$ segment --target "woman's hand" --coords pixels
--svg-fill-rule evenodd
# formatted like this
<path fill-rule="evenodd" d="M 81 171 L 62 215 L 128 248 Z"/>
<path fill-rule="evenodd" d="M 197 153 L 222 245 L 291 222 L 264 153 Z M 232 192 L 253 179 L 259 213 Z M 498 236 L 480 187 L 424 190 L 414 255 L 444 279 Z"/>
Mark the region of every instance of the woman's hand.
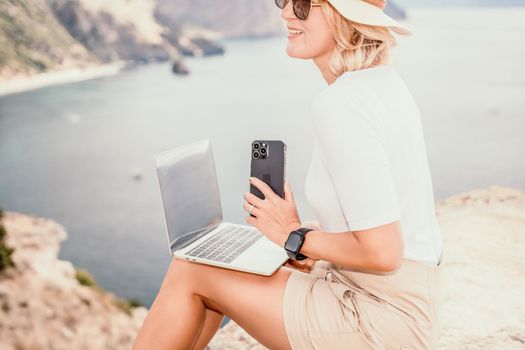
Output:
<path fill-rule="evenodd" d="M 306 257 L 308 258 L 299 261 L 291 259 L 291 258 L 287 260 L 287 262 L 282 266 L 286 266 L 304 272 L 309 273 L 317 261 L 312 258 Z"/>
<path fill-rule="evenodd" d="M 253 216 L 249 215 L 245 221 L 254 226 L 270 240 L 283 248 L 290 232 L 301 227 L 300 219 L 297 210 L 293 194 L 287 180 L 284 185 L 285 199 L 283 199 L 272 190 L 266 183 L 259 179 L 254 177 L 250 177 L 250 183 L 259 189 L 263 194 L 265 198 L 261 199 L 250 192 L 245 193 L 244 208 L 248 213 L 252 204 L 253 206 L 251 213 Z"/>

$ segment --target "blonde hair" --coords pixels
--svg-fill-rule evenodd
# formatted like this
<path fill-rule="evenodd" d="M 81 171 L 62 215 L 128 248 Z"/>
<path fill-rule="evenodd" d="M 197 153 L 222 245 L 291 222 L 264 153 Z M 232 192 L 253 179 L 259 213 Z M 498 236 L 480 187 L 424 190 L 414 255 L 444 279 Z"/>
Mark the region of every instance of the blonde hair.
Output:
<path fill-rule="evenodd" d="M 395 38 L 387 27 L 362 24 L 350 20 L 344 17 L 326 0 L 321 0 L 322 8 L 330 30 L 335 41 L 335 48 L 329 60 L 329 69 L 334 75 L 339 76 L 346 71 L 354 71 L 388 63 L 389 59 L 389 48 L 394 48 L 397 44 Z"/>

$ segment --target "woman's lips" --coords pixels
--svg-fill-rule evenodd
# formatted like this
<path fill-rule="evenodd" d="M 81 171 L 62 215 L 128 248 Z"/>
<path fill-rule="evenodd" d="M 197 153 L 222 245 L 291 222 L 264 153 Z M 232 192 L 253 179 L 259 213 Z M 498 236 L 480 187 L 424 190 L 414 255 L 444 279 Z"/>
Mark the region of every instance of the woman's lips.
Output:
<path fill-rule="evenodd" d="M 303 33 L 302 29 L 290 26 L 287 26 L 288 34 L 288 39 L 293 39 L 297 37 Z"/>
<path fill-rule="evenodd" d="M 293 39 L 303 34 L 303 32 L 297 33 L 299 34 L 289 32 L 288 35 L 288 39 Z"/>

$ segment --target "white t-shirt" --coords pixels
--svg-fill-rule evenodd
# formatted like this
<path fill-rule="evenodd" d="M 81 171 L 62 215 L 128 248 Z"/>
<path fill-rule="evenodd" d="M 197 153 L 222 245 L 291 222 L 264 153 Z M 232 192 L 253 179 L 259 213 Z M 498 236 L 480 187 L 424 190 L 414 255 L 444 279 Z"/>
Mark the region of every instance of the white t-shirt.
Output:
<path fill-rule="evenodd" d="M 426 262 L 434 265 L 438 263 L 442 248 L 441 232 L 436 217 L 433 191 L 419 111 L 410 92 L 394 67 L 390 64 L 351 72 L 347 71 L 320 92 L 313 101 L 311 107 L 314 125 L 314 148 L 305 184 L 305 195 L 323 229 L 329 232 L 341 232 L 367 229 L 400 220 L 404 242 L 404 258 Z"/>

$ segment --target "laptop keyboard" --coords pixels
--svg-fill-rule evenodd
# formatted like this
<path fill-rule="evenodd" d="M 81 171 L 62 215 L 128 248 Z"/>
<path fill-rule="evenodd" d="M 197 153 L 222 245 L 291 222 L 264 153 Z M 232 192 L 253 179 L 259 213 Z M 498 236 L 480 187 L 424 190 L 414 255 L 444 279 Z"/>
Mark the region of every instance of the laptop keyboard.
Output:
<path fill-rule="evenodd" d="M 235 226 L 228 226 L 203 242 L 196 247 L 189 251 L 186 255 L 202 258 L 204 258 L 215 261 L 229 263 L 237 257 L 264 235 L 257 230 L 248 228 Z"/>

